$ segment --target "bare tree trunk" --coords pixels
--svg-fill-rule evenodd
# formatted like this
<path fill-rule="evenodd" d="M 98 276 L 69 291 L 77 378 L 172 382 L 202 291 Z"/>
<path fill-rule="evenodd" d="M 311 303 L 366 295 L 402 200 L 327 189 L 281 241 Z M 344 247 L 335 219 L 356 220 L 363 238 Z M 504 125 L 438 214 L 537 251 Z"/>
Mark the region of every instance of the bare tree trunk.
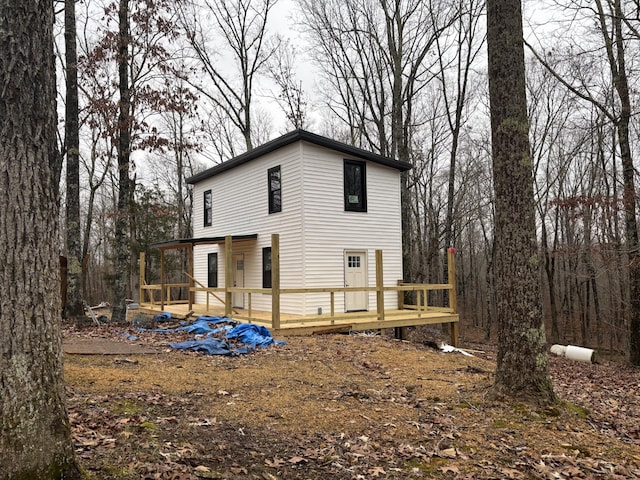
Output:
<path fill-rule="evenodd" d="M 130 150 L 130 96 L 128 70 L 129 58 L 128 50 L 130 41 L 129 36 L 129 5 L 128 0 L 120 0 L 119 13 L 119 55 L 118 59 L 120 100 L 119 105 L 118 134 L 118 161 L 119 181 L 118 200 L 115 227 L 115 272 L 114 297 L 112 318 L 113 322 L 123 322 L 126 318 L 126 301 L 129 285 L 131 254 L 131 249 L 129 236 L 131 192 L 131 180 L 129 176 Z"/>
<path fill-rule="evenodd" d="M 65 0 L 65 48 L 66 92 L 65 119 L 65 146 L 67 175 L 66 176 L 66 219 L 67 269 L 67 290 L 66 303 L 64 307 L 64 316 L 69 319 L 76 319 L 84 316 L 82 281 L 82 261 L 80 217 L 79 140 L 77 64 L 76 35 L 75 0 Z"/>
<path fill-rule="evenodd" d="M 556 400 L 548 373 L 546 345 L 538 270 L 539 266 L 535 224 L 535 207 L 533 189 L 532 164 L 528 134 L 529 130 L 526 101 L 522 17 L 520 0 L 488 0 L 487 5 L 487 34 L 489 57 L 489 81 L 495 198 L 495 273 L 498 301 L 498 350 L 495 389 L 496 394 L 543 403 Z"/>
<path fill-rule="evenodd" d="M 549 250 L 546 227 L 543 218 L 542 225 L 542 248 L 544 256 L 544 264 L 547 281 L 550 306 L 551 328 L 551 337 L 555 342 L 559 341 L 558 312 L 556 293 L 555 272 L 555 257 Z M 557 245 L 558 213 L 558 208 L 556 205 L 554 236 L 553 248 L 555 253 Z"/>
<path fill-rule="evenodd" d="M 74 452 L 64 400 L 60 322 L 61 314 L 59 262 L 58 188 L 60 161 L 56 145 L 55 71 L 53 48 L 53 2 L 38 0 L 0 0 L 0 49 L 10 61 L 0 62 L 0 110 L 2 117 L 0 140 L 0 257 L 4 265 L 0 270 L 0 283 L 3 287 L 0 301 L 0 476 L 4 479 L 81 479 L 74 457 Z"/>

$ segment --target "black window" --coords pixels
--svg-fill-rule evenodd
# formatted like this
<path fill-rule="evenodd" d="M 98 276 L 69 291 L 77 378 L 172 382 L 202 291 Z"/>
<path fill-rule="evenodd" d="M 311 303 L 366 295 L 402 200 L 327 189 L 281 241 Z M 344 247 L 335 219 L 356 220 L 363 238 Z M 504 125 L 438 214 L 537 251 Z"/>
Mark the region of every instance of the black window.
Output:
<path fill-rule="evenodd" d="M 344 160 L 344 199 L 345 211 L 367 212 L 366 191 L 366 170 L 364 162 Z"/>
<path fill-rule="evenodd" d="M 271 247 L 264 247 L 262 251 L 263 277 L 263 288 L 272 288 L 272 279 L 271 275 L 272 271 L 271 252 Z"/>
<path fill-rule="evenodd" d="M 281 170 L 279 165 L 268 170 L 268 185 L 269 199 L 268 197 L 269 205 L 269 213 L 281 212 L 282 208 L 281 185 Z"/>
<path fill-rule="evenodd" d="M 208 253 L 208 288 L 218 288 L 218 253 Z"/>
<path fill-rule="evenodd" d="M 211 190 L 204 191 L 204 226 L 212 226 L 212 194 Z"/>

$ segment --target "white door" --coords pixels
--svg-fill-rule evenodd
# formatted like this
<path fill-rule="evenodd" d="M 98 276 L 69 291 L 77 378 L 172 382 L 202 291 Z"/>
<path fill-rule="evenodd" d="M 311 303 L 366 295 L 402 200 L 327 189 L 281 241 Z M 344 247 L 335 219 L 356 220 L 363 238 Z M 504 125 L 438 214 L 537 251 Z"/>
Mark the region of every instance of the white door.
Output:
<path fill-rule="evenodd" d="M 244 255 L 240 254 L 241 255 L 233 255 L 233 287 L 244 287 Z M 232 306 L 238 308 L 244 308 L 244 294 L 241 292 L 234 292 L 232 296 Z"/>
<path fill-rule="evenodd" d="M 367 280 L 367 255 L 366 251 L 345 251 L 344 257 L 345 271 L 345 287 L 365 287 L 368 285 Z M 368 310 L 368 292 L 364 291 L 358 291 L 356 292 L 345 292 L 345 311 L 364 311 Z"/>

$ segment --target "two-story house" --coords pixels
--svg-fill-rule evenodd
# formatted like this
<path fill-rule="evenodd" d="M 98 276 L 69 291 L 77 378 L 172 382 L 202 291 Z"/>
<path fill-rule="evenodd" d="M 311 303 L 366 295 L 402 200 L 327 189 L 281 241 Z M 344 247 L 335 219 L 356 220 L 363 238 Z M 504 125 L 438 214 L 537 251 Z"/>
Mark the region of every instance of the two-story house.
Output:
<path fill-rule="evenodd" d="M 193 233 L 195 238 L 219 238 L 232 234 L 232 272 L 225 272 L 225 243 L 195 243 L 193 253 L 195 278 L 203 285 L 214 288 L 225 286 L 225 275 L 233 275 L 233 286 L 249 288 L 271 288 L 271 233 L 280 235 L 280 285 L 282 289 L 293 288 L 365 287 L 375 285 L 375 250 L 384 252 L 384 285 L 394 285 L 402 278 L 401 173 L 410 169 L 412 165 L 382 156 L 302 130 L 296 130 L 189 178 L 194 190 Z M 280 305 L 280 312 L 301 315 L 314 315 L 329 310 L 328 296 L 317 293 L 302 295 L 283 295 Z M 375 292 L 343 292 L 334 299 L 335 310 L 345 312 L 375 309 Z M 271 307 L 271 295 L 252 295 L 252 309 L 268 311 Z M 385 308 L 394 308 L 398 300 L 397 291 L 385 292 Z M 246 308 L 246 293 L 233 293 L 233 307 Z M 195 303 L 204 303 L 206 292 L 196 292 Z"/>

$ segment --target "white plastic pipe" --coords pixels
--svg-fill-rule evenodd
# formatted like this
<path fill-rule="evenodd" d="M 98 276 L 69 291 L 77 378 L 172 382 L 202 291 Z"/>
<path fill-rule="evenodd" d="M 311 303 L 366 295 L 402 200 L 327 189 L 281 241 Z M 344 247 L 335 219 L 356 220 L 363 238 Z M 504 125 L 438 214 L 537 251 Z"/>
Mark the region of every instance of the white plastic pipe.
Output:
<path fill-rule="evenodd" d="M 583 362 L 592 363 L 596 361 L 596 352 L 592 349 L 577 346 L 569 345 L 565 346 L 556 344 L 551 347 L 550 352 L 559 356 L 563 356 L 569 359 Z"/>

